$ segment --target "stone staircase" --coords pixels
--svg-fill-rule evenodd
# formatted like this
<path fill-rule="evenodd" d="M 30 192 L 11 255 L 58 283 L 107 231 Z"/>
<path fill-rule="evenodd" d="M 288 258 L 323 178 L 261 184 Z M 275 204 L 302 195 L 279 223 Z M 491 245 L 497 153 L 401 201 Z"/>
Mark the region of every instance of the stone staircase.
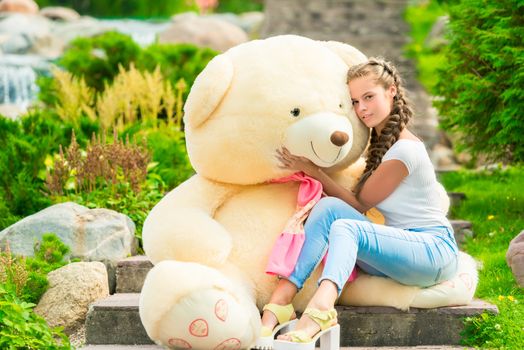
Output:
<path fill-rule="evenodd" d="M 339 320 L 342 329 L 341 338 L 341 349 L 361 350 L 368 349 L 418 349 L 422 350 L 443 349 L 464 349 L 458 346 L 463 325 L 462 318 L 478 315 L 484 312 L 498 313 L 497 307 L 479 300 L 474 300 L 469 306 L 447 307 L 432 309 L 422 309 L 412 308 L 407 312 L 387 307 L 348 307 L 338 306 Z M 139 294 L 148 271 L 154 266 L 146 256 L 133 256 L 117 263 L 115 275 L 116 285 L 116 293 L 91 305 L 86 320 L 86 343 L 85 350 L 110 349 L 116 350 L 133 349 L 153 350 L 162 348 L 155 345 L 147 335 L 141 323 L 138 310 Z M 470 222 L 461 220 L 451 220 L 459 246 L 469 236 L 473 235 Z M 461 193 L 448 193 L 452 205 L 458 205 L 466 196 Z"/>

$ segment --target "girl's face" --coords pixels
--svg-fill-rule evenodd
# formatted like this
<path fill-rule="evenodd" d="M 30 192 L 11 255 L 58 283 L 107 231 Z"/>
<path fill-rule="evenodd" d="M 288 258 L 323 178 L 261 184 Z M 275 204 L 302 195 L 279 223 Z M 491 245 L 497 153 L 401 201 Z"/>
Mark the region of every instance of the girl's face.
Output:
<path fill-rule="evenodd" d="M 379 133 L 385 124 L 392 108 L 393 98 L 396 93 L 396 87 L 393 83 L 388 89 L 384 89 L 384 87 L 376 82 L 373 75 L 353 79 L 349 83 L 350 94 L 355 112 L 362 122 L 369 128 L 376 128 Z"/>

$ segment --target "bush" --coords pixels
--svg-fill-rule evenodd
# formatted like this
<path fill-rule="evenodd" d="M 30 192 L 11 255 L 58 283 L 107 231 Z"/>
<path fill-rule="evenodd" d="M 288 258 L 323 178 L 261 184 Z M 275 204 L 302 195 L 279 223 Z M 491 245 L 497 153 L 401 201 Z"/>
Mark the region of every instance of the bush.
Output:
<path fill-rule="evenodd" d="M 12 255 L 8 248 L 5 252 L 0 251 L 0 349 L 72 349 L 67 337 L 60 328 L 50 328 L 44 319 L 34 313 L 32 309 L 46 290 L 48 285 L 47 274 L 51 271 L 65 265 L 64 256 L 69 252 L 69 248 L 64 245 L 54 234 L 47 234 L 42 237 L 42 241 L 35 249 L 35 256 L 31 258 L 16 257 Z"/>
<path fill-rule="evenodd" d="M 119 65 L 127 70 L 133 62 L 137 61 L 141 52 L 141 48 L 127 35 L 116 32 L 108 32 L 89 38 L 81 37 L 76 39 L 71 42 L 69 48 L 64 52 L 63 57 L 59 59 L 58 64 L 77 77 L 83 77 L 88 85 L 99 92 L 104 90 L 106 84 L 110 84 L 115 76 L 119 73 Z"/>
<path fill-rule="evenodd" d="M 8 245 L 4 252 L 0 251 L 0 282 L 5 288 L 14 292 L 18 297 L 27 302 L 33 303 L 37 303 L 48 287 L 47 274 L 67 264 L 66 256 L 70 250 L 67 246 L 63 244 L 57 236 L 53 234 L 43 234 L 42 241 L 35 244 L 34 257 L 15 257 L 11 253 Z"/>
<path fill-rule="evenodd" d="M 28 350 L 47 349 L 51 350 L 64 349 L 72 349 L 69 341 L 67 337 L 60 328 L 51 329 L 43 318 L 35 314 L 32 309 L 36 305 L 20 300 L 13 291 L 6 289 L 4 285 L 0 284 L 0 348 L 8 350 L 23 349 Z"/>
<path fill-rule="evenodd" d="M 129 134 L 124 142 L 118 139 L 116 132 L 112 143 L 106 142 L 104 137 L 93 138 L 86 148 L 85 152 L 80 149 L 73 135 L 70 146 L 64 152 L 60 146 L 60 153 L 56 156 L 47 174 L 46 186 L 54 203 L 72 201 L 90 208 L 106 208 L 114 210 L 129 216 L 136 226 L 135 234 L 141 243 L 141 228 L 148 213 L 157 202 L 162 198 L 165 185 L 160 176 L 148 175 L 148 170 L 150 166 L 150 155 L 147 149 L 143 146 L 129 142 Z"/>
<path fill-rule="evenodd" d="M 59 61 L 58 64 L 77 77 L 83 77 L 88 86 L 94 88 L 98 93 L 105 89 L 106 84 L 110 84 L 119 72 L 119 66 L 121 66 L 127 71 L 133 63 L 137 70 L 153 72 L 158 65 L 162 74 L 174 85 L 182 78 L 190 87 L 198 75 L 217 52 L 208 48 L 202 48 L 189 44 L 154 44 L 142 50 L 128 35 L 115 32 L 107 32 L 91 38 L 79 38 L 74 40 Z M 42 79 L 38 82 L 43 90 L 50 85 L 47 79 Z M 43 96 L 43 101 L 54 101 L 51 97 Z M 188 95 L 186 91 L 184 98 Z"/>
<path fill-rule="evenodd" d="M 0 230 L 22 218 L 43 209 L 52 203 L 44 193 L 45 167 L 45 160 L 48 154 L 55 153 L 58 149 L 59 144 L 63 144 L 70 139 L 73 126 L 60 120 L 55 114 L 42 110 L 25 116 L 20 120 L 14 121 L 0 116 L 0 143 L 2 147 L 0 154 L 0 204 Z M 77 133 L 78 139 L 81 146 L 86 143 L 87 136 L 99 128 L 88 120 L 81 120 Z"/>
<path fill-rule="evenodd" d="M 241 13 L 251 11 L 263 11 L 263 0 L 219 0 L 219 3 L 216 9 L 217 12 L 222 12 Z"/>
<path fill-rule="evenodd" d="M 114 1 L 100 0 L 92 0 L 88 1 L 82 0 L 35 0 L 40 7 L 47 6 L 64 6 L 73 8 L 81 14 L 102 17 L 135 17 L 139 18 L 150 17 L 168 17 L 176 13 L 193 10 L 198 10 L 193 1 L 181 0 L 160 1 L 140 0 L 118 0 Z"/>
<path fill-rule="evenodd" d="M 450 44 L 447 50 L 447 63 L 439 73 L 440 77 L 437 90 L 442 99 L 435 103 L 442 117 L 441 124 L 444 129 L 457 133 L 459 140 L 459 150 L 469 150 L 473 156 L 485 155 L 489 159 L 510 162 L 524 162 L 524 144 L 521 140 L 524 129 L 524 89 L 524 48 L 522 44 L 522 29 L 524 25 L 524 3 L 519 0 L 484 1 L 476 0 L 448 1 L 448 7 L 450 16 L 449 33 Z"/>

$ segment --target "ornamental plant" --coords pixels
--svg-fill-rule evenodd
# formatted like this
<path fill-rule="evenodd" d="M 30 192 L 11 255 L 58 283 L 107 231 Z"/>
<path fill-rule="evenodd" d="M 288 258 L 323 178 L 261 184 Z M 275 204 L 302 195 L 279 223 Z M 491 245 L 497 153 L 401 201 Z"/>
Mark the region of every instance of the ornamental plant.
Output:
<path fill-rule="evenodd" d="M 520 0 L 502 0 L 498 1 L 478 0 L 461 0 L 459 1 L 447 1 L 450 19 L 449 26 L 449 46 L 446 52 L 447 62 L 439 72 L 439 81 L 436 88 L 440 97 L 435 104 L 441 115 L 441 126 L 446 130 L 456 133 L 459 139 L 459 150 L 467 150 L 475 157 L 482 155 L 492 160 L 507 162 L 524 162 L 524 144 L 521 139 L 524 132 L 524 89 L 524 49 L 522 31 L 524 24 L 524 2 Z"/>

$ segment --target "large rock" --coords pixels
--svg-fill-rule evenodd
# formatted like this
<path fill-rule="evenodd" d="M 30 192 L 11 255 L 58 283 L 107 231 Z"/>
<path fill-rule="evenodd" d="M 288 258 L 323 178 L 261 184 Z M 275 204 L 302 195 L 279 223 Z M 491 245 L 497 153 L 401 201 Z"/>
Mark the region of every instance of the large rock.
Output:
<path fill-rule="evenodd" d="M 67 265 L 48 274 L 49 287 L 35 308 L 35 312 L 45 318 L 50 327 L 63 326 L 66 333 L 70 333 L 85 321 L 88 309 L 90 304 L 96 301 L 107 297 L 109 293 L 106 268 L 101 262 L 78 262 Z"/>
<path fill-rule="evenodd" d="M 510 242 L 508 250 L 506 254 L 506 260 L 509 267 L 510 267 L 517 282 L 521 287 L 524 287 L 524 231 L 522 231 Z"/>
<path fill-rule="evenodd" d="M 136 247 L 136 240 L 134 236 L 135 226 L 129 217 L 112 210 L 104 209 L 90 209 L 72 202 L 53 205 L 35 214 L 25 218 L 0 232 L 0 245 L 4 245 L 8 240 L 12 253 L 27 256 L 33 255 L 35 242 L 41 239 L 44 233 L 54 233 L 67 245 L 71 248 L 71 255 L 85 260 L 112 261 L 117 261 L 135 253 Z"/>
<path fill-rule="evenodd" d="M 189 43 L 204 47 L 209 47 L 215 50 L 223 52 L 232 47 L 244 42 L 248 41 L 248 36 L 242 29 L 226 21 L 211 17 L 199 17 L 195 15 L 185 14 L 173 17 L 173 23 L 169 28 L 159 34 L 159 42 L 164 43 Z"/>
<path fill-rule="evenodd" d="M 0 12 L 14 12 L 30 14 L 34 14 L 38 13 L 38 5 L 32 0 L 0 0 Z"/>
<path fill-rule="evenodd" d="M 45 7 L 40 10 L 40 15 L 41 15 L 52 20 L 65 21 L 72 21 L 77 20 L 81 17 L 78 12 L 72 9 L 64 7 L 57 6 L 55 7 Z"/>
<path fill-rule="evenodd" d="M 52 33 L 52 21 L 42 16 L 16 13 L 0 17 L 0 35 L 2 38 L 0 41 L 0 47 L 3 53 L 12 54 L 37 54 L 52 59 L 56 58 L 62 54 L 65 44 L 63 40 Z"/>

